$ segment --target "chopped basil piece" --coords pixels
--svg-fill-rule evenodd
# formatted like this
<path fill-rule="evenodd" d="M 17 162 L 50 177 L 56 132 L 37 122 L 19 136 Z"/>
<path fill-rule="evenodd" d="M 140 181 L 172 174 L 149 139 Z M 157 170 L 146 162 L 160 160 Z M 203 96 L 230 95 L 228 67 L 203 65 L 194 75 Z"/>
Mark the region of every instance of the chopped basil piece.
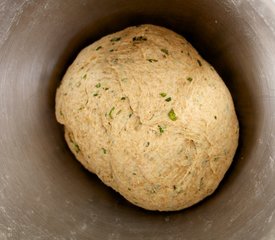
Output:
<path fill-rule="evenodd" d="M 74 142 L 73 142 L 76 153 L 79 153 L 80 152 L 80 148 L 78 144 Z"/>
<path fill-rule="evenodd" d="M 176 121 L 177 119 L 177 117 L 173 109 L 171 109 L 168 114 L 169 117 L 172 121 Z"/>
<path fill-rule="evenodd" d="M 87 78 L 87 74 L 86 74 L 81 78 L 86 79 Z"/>
<path fill-rule="evenodd" d="M 170 102 L 171 101 L 171 97 L 169 97 L 165 99 L 166 102 Z"/>
<path fill-rule="evenodd" d="M 115 107 L 112 107 L 112 108 L 109 113 L 109 116 L 112 120 L 113 118 L 112 114 L 115 109 Z"/>
<path fill-rule="evenodd" d="M 166 97 L 167 95 L 167 94 L 163 92 L 161 93 L 160 94 L 161 97 Z"/>
<path fill-rule="evenodd" d="M 60 110 L 60 115 L 63 116 L 64 116 L 62 110 Z"/>
<path fill-rule="evenodd" d="M 134 113 L 130 113 L 129 116 L 129 118 L 131 118 L 133 114 Z"/>
<path fill-rule="evenodd" d="M 189 77 L 186 79 L 190 82 L 192 82 L 193 79 L 190 77 Z"/>
<path fill-rule="evenodd" d="M 108 151 L 104 148 L 102 148 L 103 153 L 106 154 L 107 152 Z"/>
<path fill-rule="evenodd" d="M 135 42 L 140 41 L 147 41 L 147 38 L 144 36 L 135 36 L 135 38 L 134 36 L 132 40 Z"/>
<path fill-rule="evenodd" d="M 114 38 L 113 38 L 109 41 L 113 42 L 116 42 L 122 39 L 120 38 L 122 37 L 116 37 Z"/>
<path fill-rule="evenodd" d="M 151 142 L 147 142 L 146 145 L 146 147 L 149 147 L 150 143 Z"/>
<path fill-rule="evenodd" d="M 96 49 L 96 51 L 97 51 L 102 48 L 102 46 L 98 46 Z"/>
<path fill-rule="evenodd" d="M 158 62 L 158 60 L 154 59 L 147 59 L 147 61 L 152 62 L 150 63 L 154 62 Z"/>
<path fill-rule="evenodd" d="M 159 125 L 158 126 L 159 130 L 161 134 L 164 133 L 164 129 Z"/>
<path fill-rule="evenodd" d="M 101 87 L 101 83 L 99 83 L 95 85 L 96 88 L 100 88 Z"/>
<path fill-rule="evenodd" d="M 126 100 L 126 97 L 122 97 L 121 100 Z"/>
<path fill-rule="evenodd" d="M 113 49 L 108 50 L 111 52 L 112 52 L 115 50 Z"/>
<path fill-rule="evenodd" d="M 98 93 L 96 93 L 92 95 L 95 97 L 98 96 Z"/>
<path fill-rule="evenodd" d="M 198 63 L 201 68 L 202 64 L 200 60 L 197 60 Z"/>
<path fill-rule="evenodd" d="M 122 111 L 123 110 L 119 110 L 116 115 L 119 115 Z"/>
<path fill-rule="evenodd" d="M 169 54 L 168 50 L 166 49 L 161 49 L 161 51 L 167 55 Z"/>
<path fill-rule="evenodd" d="M 107 87 L 102 89 L 104 89 L 106 91 L 110 89 Z"/>

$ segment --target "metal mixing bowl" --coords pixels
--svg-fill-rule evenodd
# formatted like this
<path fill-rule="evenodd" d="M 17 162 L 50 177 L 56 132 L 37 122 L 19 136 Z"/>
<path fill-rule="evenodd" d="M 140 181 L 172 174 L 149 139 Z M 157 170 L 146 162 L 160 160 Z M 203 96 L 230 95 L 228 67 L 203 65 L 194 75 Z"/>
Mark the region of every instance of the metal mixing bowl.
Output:
<path fill-rule="evenodd" d="M 275 0 L 87 0 L 12 0 L 0 0 L 0 240 L 19 239 L 25 240 L 42 239 L 88 239 L 103 240 L 107 239 L 190 240 L 275 240 L 275 234 L 275 25 Z M 152 23 L 170 28 L 186 37 L 217 70 L 223 78 L 232 93 L 240 123 L 241 134 L 239 147 L 233 165 L 215 194 L 193 207 L 183 211 L 166 213 L 145 211 L 130 204 L 115 192 L 100 182 L 96 176 L 87 172 L 74 158 L 65 143 L 61 126 L 56 123 L 54 112 L 54 101 L 55 91 L 66 69 L 81 48 L 107 34 L 140 23 Z"/>

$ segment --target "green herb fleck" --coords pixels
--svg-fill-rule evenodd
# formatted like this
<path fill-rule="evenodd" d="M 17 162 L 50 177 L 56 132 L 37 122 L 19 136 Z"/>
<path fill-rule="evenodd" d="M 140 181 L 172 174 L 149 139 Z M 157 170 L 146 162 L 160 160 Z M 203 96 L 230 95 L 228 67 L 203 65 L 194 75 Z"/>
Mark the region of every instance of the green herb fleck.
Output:
<path fill-rule="evenodd" d="M 115 109 L 115 107 L 112 107 L 112 108 L 109 113 L 110 114 L 108 114 L 111 119 L 113 119 L 113 118 L 112 114 Z"/>
<path fill-rule="evenodd" d="M 104 89 L 106 91 L 110 89 L 107 87 L 102 89 Z"/>
<path fill-rule="evenodd" d="M 169 53 L 167 49 L 161 49 L 161 51 L 167 55 L 169 55 Z"/>
<path fill-rule="evenodd" d="M 150 143 L 151 142 L 147 142 L 146 145 L 146 147 L 149 147 Z"/>
<path fill-rule="evenodd" d="M 119 110 L 116 115 L 119 115 L 122 111 L 123 110 Z"/>
<path fill-rule="evenodd" d="M 135 38 L 134 36 L 132 40 L 135 42 L 140 41 L 147 41 L 147 38 L 144 36 L 135 36 Z"/>
<path fill-rule="evenodd" d="M 186 79 L 190 82 L 192 82 L 193 79 L 190 77 L 189 77 Z"/>
<path fill-rule="evenodd" d="M 104 148 L 102 148 L 103 153 L 106 154 L 107 152 L 108 151 Z"/>
<path fill-rule="evenodd" d="M 159 125 L 158 126 L 159 130 L 161 134 L 164 133 L 164 129 Z"/>
<path fill-rule="evenodd" d="M 80 152 L 80 148 L 78 144 L 74 142 L 73 141 L 74 148 L 77 154 L 78 153 Z"/>
<path fill-rule="evenodd" d="M 114 37 L 116 38 L 113 38 L 109 41 L 113 42 L 116 42 L 121 40 L 121 37 Z"/>
<path fill-rule="evenodd" d="M 86 79 L 87 78 L 87 74 L 86 74 L 81 78 Z"/>
<path fill-rule="evenodd" d="M 99 83 L 95 85 L 96 88 L 100 88 L 101 87 L 101 83 Z"/>
<path fill-rule="evenodd" d="M 134 173 L 133 171 L 132 175 L 136 175 L 135 171 Z"/>
<path fill-rule="evenodd" d="M 129 118 L 131 118 L 133 114 L 134 113 L 130 113 L 129 116 Z"/>
<path fill-rule="evenodd" d="M 96 93 L 92 95 L 95 97 L 98 96 L 98 93 Z"/>
<path fill-rule="evenodd" d="M 131 188 L 128 188 L 128 191 L 131 191 Z"/>
<path fill-rule="evenodd" d="M 202 64 L 200 60 L 197 60 L 198 63 L 201 68 Z"/>
<path fill-rule="evenodd" d="M 176 121 L 177 119 L 177 117 L 173 109 L 171 109 L 168 114 L 169 117 L 172 121 Z"/>
<path fill-rule="evenodd" d="M 63 116 L 64 116 L 62 110 L 60 110 L 60 115 Z"/>
<path fill-rule="evenodd" d="M 166 97 L 167 95 L 167 94 L 163 92 L 161 93 L 160 94 L 161 97 Z"/>
<path fill-rule="evenodd" d="M 121 100 L 126 100 L 126 97 L 122 97 Z"/>
<path fill-rule="evenodd" d="M 166 102 L 170 102 L 171 101 L 171 97 L 169 97 L 165 99 Z"/>
<path fill-rule="evenodd" d="M 147 59 L 147 61 L 152 62 L 150 63 L 154 62 L 158 62 L 158 60 L 154 59 Z"/>
<path fill-rule="evenodd" d="M 214 116 L 215 119 L 217 119 L 217 116 Z"/>
<path fill-rule="evenodd" d="M 108 50 L 111 52 L 112 52 L 115 50 L 113 49 Z"/>
<path fill-rule="evenodd" d="M 103 46 L 98 46 L 96 49 L 96 51 L 100 50 L 102 47 Z"/>

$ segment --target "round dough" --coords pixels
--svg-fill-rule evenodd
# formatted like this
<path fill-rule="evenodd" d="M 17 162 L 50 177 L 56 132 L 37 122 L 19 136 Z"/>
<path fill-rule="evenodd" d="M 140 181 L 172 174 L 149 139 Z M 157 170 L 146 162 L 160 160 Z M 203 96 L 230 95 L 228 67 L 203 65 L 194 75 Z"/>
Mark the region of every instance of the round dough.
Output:
<path fill-rule="evenodd" d="M 237 147 L 239 132 L 238 122 L 230 93 L 222 80 L 216 72 L 183 37 L 165 28 L 151 25 L 142 25 L 137 27 L 130 27 L 122 31 L 106 36 L 82 50 L 65 75 L 56 95 L 56 116 L 58 121 L 65 126 L 65 138 L 71 150 L 79 161 L 90 171 L 96 174 L 103 182 L 117 191 L 128 200 L 134 204 L 149 210 L 169 211 L 182 209 L 193 205 L 212 193 L 217 187 L 231 163 Z"/>

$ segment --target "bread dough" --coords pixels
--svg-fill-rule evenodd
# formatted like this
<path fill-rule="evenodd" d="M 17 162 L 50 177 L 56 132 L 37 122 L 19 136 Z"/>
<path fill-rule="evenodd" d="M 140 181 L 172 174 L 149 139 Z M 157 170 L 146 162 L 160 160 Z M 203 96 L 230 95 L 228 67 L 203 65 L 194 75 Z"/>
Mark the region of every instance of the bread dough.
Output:
<path fill-rule="evenodd" d="M 128 200 L 134 204 L 149 210 L 170 211 L 186 208 L 202 200 L 216 189 L 230 165 L 237 147 L 239 132 L 238 122 L 230 93 L 222 80 L 216 72 L 183 37 L 166 28 L 150 25 L 142 25 L 137 27 L 129 27 L 122 31 L 106 36 L 82 50 L 67 71 L 56 94 L 56 115 L 58 122 L 64 125 L 66 141 L 76 157 L 88 170 L 96 174 L 103 182 L 117 191 Z"/>

